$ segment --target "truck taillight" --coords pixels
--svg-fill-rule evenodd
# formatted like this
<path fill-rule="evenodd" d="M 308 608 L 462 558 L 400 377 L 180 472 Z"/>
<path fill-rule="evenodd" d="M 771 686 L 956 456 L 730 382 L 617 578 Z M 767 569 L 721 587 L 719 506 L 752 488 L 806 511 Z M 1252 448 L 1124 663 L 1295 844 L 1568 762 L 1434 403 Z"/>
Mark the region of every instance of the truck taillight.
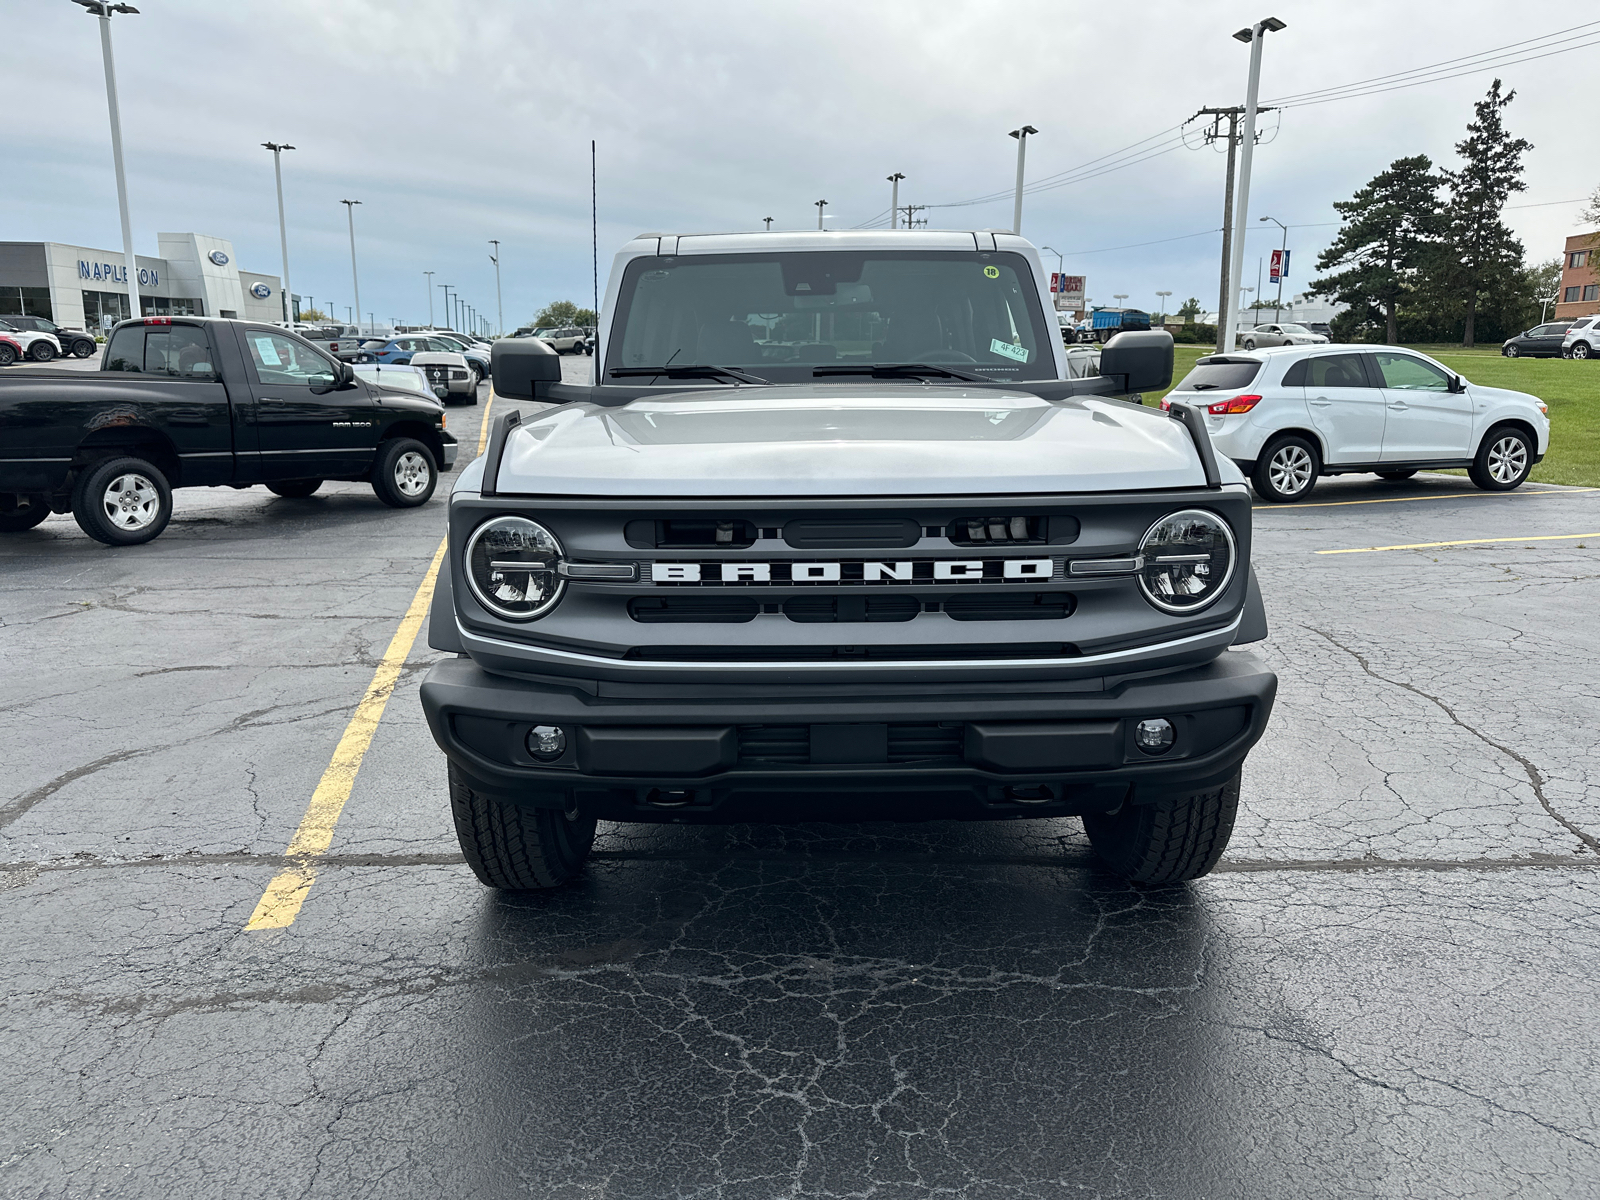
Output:
<path fill-rule="evenodd" d="M 170 317 L 149 317 L 144 320 L 144 325 L 165 325 L 170 326 L 172 322 Z"/>
<path fill-rule="evenodd" d="M 1225 415 L 1246 413 L 1252 410 L 1264 397 L 1251 394 L 1236 396 L 1225 401 L 1218 402 L 1207 406 L 1207 412 L 1212 415 Z"/>

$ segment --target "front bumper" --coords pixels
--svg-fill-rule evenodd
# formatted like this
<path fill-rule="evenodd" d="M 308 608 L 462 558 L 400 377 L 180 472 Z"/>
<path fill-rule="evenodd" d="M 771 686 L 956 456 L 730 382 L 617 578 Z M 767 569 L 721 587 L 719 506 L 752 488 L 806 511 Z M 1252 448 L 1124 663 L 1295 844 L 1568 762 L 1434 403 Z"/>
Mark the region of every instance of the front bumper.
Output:
<path fill-rule="evenodd" d="M 459 446 L 457 439 L 447 431 L 441 431 L 439 436 L 441 441 L 442 461 L 440 465 L 441 470 L 448 471 L 453 468 L 456 462 Z"/>
<path fill-rule="evenodd" d="M 758 820 L 776 813 L 815 814 L 844 797 L 896 796 L 915 805 L 945 805 L 937 815 L 989 817 L 1095 812 L 1214 786 L 1232 775 L 1264 730 L 1274 701 L 1277 679 L 1251 651 L 1232 651 L 1201 666 L 1114 681 L 1086 680 L 955 684 L 932 678 L 925 683 L 852 690 L 836 684 L 727 685 L 534 682 L 490 674 L 465 657 L 435 664 L 420 687 L 425 713 L 436 742 L 475 789 L 508 800 L 630 821 Z M 1173 749 L 1157 758 L 1144 754 L 1132 740 L 1137 721 L 1166 716 L 1178 729 Z M 533 725 L 558 725 L 566 736 L 566 752 L 552 765 L 535 761 L 525 747 Z"/>

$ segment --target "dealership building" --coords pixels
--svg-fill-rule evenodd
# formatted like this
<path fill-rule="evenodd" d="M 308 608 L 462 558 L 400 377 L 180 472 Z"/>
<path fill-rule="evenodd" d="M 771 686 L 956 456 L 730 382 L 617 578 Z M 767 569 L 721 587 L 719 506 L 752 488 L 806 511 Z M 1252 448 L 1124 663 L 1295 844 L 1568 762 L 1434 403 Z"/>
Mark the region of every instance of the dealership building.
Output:
<path fill-rule="evenodd" d="M 100 332 L 131 316 L 122 252 L 49 242 L 0 242 L 0 313 L 47 317 L 62 326 Z M 268 321 L 282 321 L 281 281 L 277 276 L 244 271 L 236 265 L 232 243 L 225 238 L 191 233 L 158 233 L 159 257 L 136 256 L 138 289 L 145 315 L 201 315 Z"/>

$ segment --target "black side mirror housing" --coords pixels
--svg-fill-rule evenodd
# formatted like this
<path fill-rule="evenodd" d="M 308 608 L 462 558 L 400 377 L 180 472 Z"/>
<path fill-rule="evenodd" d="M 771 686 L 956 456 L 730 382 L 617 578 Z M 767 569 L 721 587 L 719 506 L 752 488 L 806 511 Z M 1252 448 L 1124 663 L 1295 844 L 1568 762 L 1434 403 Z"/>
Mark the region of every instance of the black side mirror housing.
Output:
<path fill-rule="evenodd" d="M 495 342 L 491 349 L 491 371 L 496 394 L 513 399 L 533 400 L 547 398 L 550 384 L 561 382 L 561 362 L 558 353 L 540 339 L 539 338 L 502 339 Z"/>
<path fill-rule="evenodd" d="M 1112 337 L 1102 349 L 1099 372 L 1102 377 L 1123 376 L 1120 394 L 1163 390 L 1172 384 L 1175 354 L 1173 336 L 1165 331 L 1151 330 L 1122 332 Z"/>
<path fill-rule="evenodd" d="M 1452 375 L 1448 388 L 1449 394 L 1461 394 L 1465 392 L 1466 388 L 1466 382 L 1462 376 L 1458 375 Z"/>

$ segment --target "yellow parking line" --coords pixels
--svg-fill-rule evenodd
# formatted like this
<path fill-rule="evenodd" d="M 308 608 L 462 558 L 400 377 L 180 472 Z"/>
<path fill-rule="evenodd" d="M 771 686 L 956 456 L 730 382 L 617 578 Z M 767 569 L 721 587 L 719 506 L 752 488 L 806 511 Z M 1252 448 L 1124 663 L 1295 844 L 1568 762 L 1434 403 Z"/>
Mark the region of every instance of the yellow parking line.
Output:
<path fill-rule="evenodd" d="M 490 414 L 495 397 L 495 393 L 491 382 L 488 398 L 483 411 L 478 450 L 480 457 L 484 452 L 490 429 Z"/>
<path fill-rule="evenodd" d="M 344 732 L 285 853 L 296 864 L 281 871 L 266 888 L 247 924 L 246 930 L 284 929 L 293 923 L 317 875 L 317 859 L 327 851 L 363 759 L 429 609 L 446 544 L 442 540 L 415 595 Z"/>
<path fill-rule="evenodd" d="M 1507 543 L 1521 543 L 1560 540 L 1600 539 L 1600 532 L 1571 535 L 1543 535 L 1523 537 L 1502 537 L 1470 539 L 1343 549 L 1321 550 L 1314 552 L 1321 555 L 1363 553 L 1387 551 L 1427 549 L 1476 544 Z"/>
<path fill-rule="evenodd" d="M 1423 496 L 1399 497 L 1312 503 L 1253 505 L 1252 512 L 1290 512 L 1301 509 L 1341 506 L 1400 503 L 1462 498 L 1517 498 L 1534 496 L 1573 495 L 1600 491 L 1594 487 L 1574 487 L 1568 488 L 1499 493 L 1482 491 Z"/>

